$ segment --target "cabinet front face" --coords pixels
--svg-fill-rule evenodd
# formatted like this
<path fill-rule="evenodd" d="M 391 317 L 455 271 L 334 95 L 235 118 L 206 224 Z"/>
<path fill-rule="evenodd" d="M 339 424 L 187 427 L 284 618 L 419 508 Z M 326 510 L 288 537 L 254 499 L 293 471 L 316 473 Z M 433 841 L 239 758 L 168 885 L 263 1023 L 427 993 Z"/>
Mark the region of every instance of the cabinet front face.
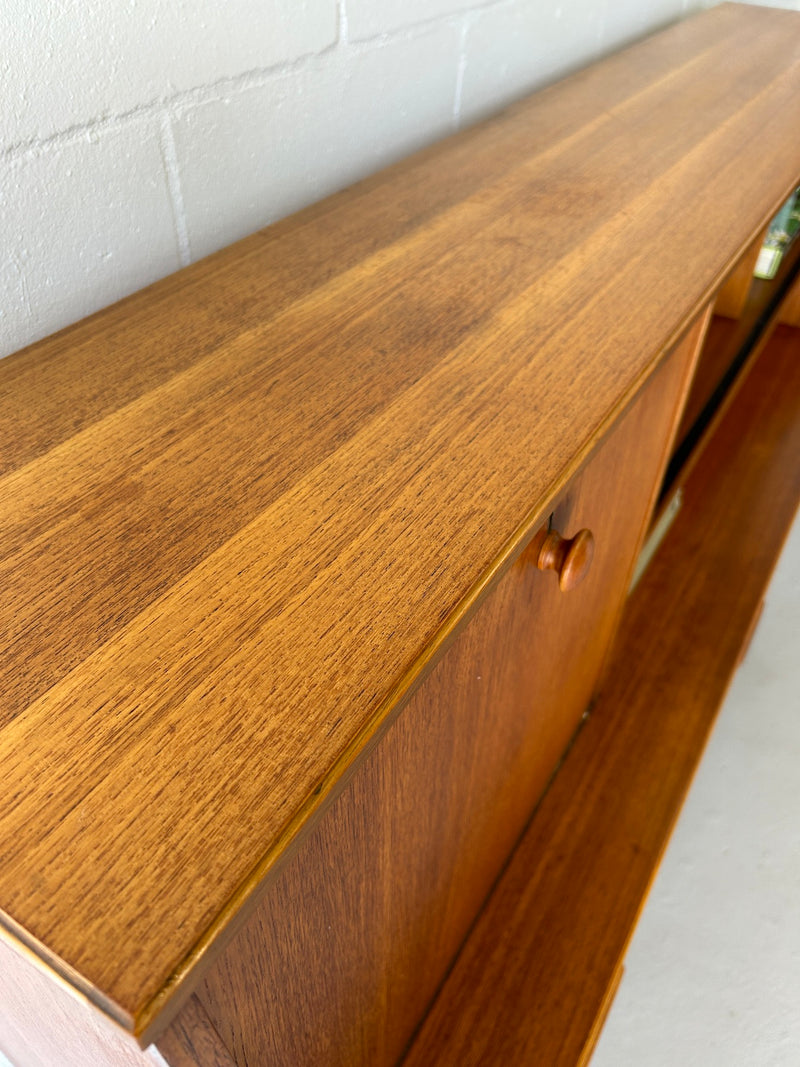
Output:
<path fill-rule="evenodd" d="M 199 998 L 238 1064 L 387 1065 L 398 1061 L 591 700 L 648 519 L 700 326 L 678 346 L 553 505 L 549 526 L 568 538 L 585 528 L 592 532 L 596 549 L 588 574 L 573 590 L 561 592 L 557 575 L 537 568 L 549 518 L 490 593 L 323 817 L 268 887 L 258 908 L 198 988 Z"/>

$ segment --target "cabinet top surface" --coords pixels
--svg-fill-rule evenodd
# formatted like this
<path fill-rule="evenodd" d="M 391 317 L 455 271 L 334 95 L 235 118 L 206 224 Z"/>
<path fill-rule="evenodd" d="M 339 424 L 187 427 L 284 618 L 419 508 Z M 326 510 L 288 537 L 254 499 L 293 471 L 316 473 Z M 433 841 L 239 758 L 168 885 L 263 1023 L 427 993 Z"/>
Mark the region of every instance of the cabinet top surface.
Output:
<path fill-rule="evenodd" d="M 659 34 L 344 192 L 181 272 L 0 364 L 0 764 L 0 904 L 7 928 L 131 1030 L 146 1028 L 399 701 L 450 629 L 703 303 L 800 174 L 800 15 L 725 4 Z"/>

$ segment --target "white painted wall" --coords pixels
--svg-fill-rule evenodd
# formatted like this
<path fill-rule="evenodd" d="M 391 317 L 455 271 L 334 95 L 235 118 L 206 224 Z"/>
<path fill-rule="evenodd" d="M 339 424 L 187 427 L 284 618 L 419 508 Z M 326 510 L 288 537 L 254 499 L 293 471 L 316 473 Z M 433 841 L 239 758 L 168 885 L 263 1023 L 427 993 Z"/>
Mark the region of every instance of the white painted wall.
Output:
<path fill-rule="evenodd" d="M 498 108 L 503 103 L 701 4 L 698 0 L 222 0 L 2 0 L 0 16 L 0 355 L 5 355 L 246 234 Z"/>
<path fill-rule="evenodd" d="M 2 0 L 0 16 L 0 355 L 5 355 L 370 172 L 656 24 L 679 16 L 688 0 L 390 0 L 38 0 Z"/>

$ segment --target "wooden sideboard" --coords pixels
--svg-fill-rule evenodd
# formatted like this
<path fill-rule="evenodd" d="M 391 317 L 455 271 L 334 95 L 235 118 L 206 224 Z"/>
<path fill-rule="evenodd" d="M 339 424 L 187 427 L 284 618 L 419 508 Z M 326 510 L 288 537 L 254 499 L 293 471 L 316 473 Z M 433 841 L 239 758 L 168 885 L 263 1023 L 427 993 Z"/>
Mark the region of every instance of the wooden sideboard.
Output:
<path fill-rule="evenodd" d="M 711 381 L 711 342 L 744 307 L 735 300 L 758 236 L 800 177 L 800 42 L 800 15 L 726 3 L 590 67 L 466 131 L 217 254 L 0 363 L 0 766 L 0 1047 L 18 1067 L 166 1063 L 172 1067 L 578 1062 L 588 1056 L 637 912 L 800 495 L 800 333 L 787 327 L 753 345 L 713 412 L 691 381 Z M 627 595 L 642 543 L 679 488 L 684 506 L 633 594 Z M 692 402 L 707 414 L 681 464 L 675 460 Z"/>

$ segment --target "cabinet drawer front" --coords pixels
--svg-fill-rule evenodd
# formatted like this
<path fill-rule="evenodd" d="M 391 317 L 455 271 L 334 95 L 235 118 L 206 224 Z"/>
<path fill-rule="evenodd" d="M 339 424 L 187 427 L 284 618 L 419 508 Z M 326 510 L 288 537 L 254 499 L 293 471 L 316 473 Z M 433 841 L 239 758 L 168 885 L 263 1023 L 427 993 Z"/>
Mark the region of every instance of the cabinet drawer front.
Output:
<path fill-rule="evenodd" d="M 537 559 L 550 517 L 484 600 L 341 793 L 268 888 L 258 908 L 199 988 L 199 997 L 238 1062 L 308 1065 L 389 1065 L 397 1061 L 436 990 L 590 702 L 621 606 L 652 504 L 696 341 L 694 333 L 672 354 L 552 506 L 551 525 L 567 538 L 587 527 L 595 538 L 595 556 L 583 582 L 563 593 L 556 574 L 538 570 Z"/>

